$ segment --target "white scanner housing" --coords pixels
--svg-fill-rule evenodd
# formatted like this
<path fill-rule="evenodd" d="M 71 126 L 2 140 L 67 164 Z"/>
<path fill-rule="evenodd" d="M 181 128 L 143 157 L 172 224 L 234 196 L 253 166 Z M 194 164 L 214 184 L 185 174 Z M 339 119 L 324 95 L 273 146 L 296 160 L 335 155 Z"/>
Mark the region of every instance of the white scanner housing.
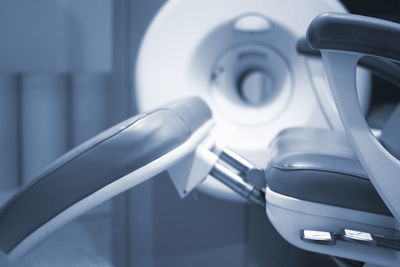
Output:
<path fill-rule="evenodd" d="M 329 89 L 321 59 L 305 56 L 298 53 L 296 47 L 298 40 L 305 36 L 307 28 L 314 17 L 326 11 L 346 12 L 345 8 L 337 1 L 329 0 L 310 0 L 302 1 L 280 0 L 241 0 L 237 1 L 225 0 L 174 0 L 166 3 L 153 20 L 141 45 L 136 70 L 136 95 L 140 111 L 151 109 L 172 100 L 193 95 L 202 97 L 212 109 L 216 123 L 212 134 L 217 142 L 225 144 L 245 157 L 258 167 L 265 167 L 268 161 L 268 146 L 272 139 L 283 129 L 296 126 L 309 126 L 339 130 L 343 129 Z M 207 178 L 199 188 L 218 197 L 228 199 L 241 199 L 227 188 L 212 178 Z M 360 72 L 358 78 L 360 102 L 365 110 L 369 99 L 369 76 L 367 72 Z"/>

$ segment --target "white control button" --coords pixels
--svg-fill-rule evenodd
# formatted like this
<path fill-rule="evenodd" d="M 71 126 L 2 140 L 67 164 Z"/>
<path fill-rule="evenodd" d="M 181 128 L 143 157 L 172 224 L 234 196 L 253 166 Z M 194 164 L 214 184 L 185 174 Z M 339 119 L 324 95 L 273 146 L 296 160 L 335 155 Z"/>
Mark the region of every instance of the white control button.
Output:
<path fill-rule="evenodd" d="M 303 241 L 320 244 L 333 245 L 334 245 L 336 240 L 335 239 L 333 234 L 329 232 L 323 231 L 307 230 L 303 230 L 301 231 L 300 232 L 300 236 Z"/>
<path fill-rule="evenodd" d="M 329 239 L 331 238 L 331 234 L 329 232 L 317 231 L 308 230 L 304 230 L 304 238 L 316 240 L 324 240 Z"/>
<path fill-rule="evenodd" d="M 342 231 L 342 235 L 344 239 L 350 242 L 354 242 L 361 243 L 369 245 L 375 245 L 376 243 L 371 234 L 367 232 L 357 231 L 358 230 L 343 229 Z"/>
<path fill-rule="evenodd" d="M 363 241 L 372 241 L 373 239 L 370 233 L 358 231 L 346 229 L 344 231 L 346 237 Z"/>

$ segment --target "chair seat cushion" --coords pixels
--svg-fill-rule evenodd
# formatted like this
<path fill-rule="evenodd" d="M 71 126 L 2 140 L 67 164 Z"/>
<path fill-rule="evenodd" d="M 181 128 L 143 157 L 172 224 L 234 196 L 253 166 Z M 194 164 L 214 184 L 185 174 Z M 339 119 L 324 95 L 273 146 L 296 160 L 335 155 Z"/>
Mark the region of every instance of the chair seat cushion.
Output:
<path fill-rule="evenodd" d="M 266 171 L 267 186 L 274 192 L 290 197 L 313 202 L 341 207 L 389 216 L 393 216 L 378 194 L 352 149 L 351 145 L 344 133 L 314 128 L 291 128 L 280 133 L 271 144 L 270 151 L 272 159 Z"/>

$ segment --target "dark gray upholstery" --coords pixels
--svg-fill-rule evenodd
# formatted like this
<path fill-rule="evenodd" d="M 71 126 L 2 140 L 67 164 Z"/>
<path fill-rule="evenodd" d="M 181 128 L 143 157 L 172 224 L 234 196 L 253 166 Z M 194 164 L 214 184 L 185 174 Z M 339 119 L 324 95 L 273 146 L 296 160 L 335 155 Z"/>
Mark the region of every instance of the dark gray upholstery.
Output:
<path fill-rule="evenodd" d="M 400 69 L 399 65 L 386 59 L 375 57 L 369 56 L 365 56 L 359 59 L 358 64 L 366 68 L 379 77 L 388 81 L 400 87 Z M 310 56 L 321 57 L 321 53 L 320 50 L 314 49 L 306 38 L 300 38 L 297 43 L 297 49 L 298 53 L 306 56 Z"/>
<path fill-rule="evenodd" d="M 352 150 L 351 145 L 344 134 L 327 130 L 307 128 L 294 128 L 283 131 L 279 134 L 271 145 L 272 160 L 266 171 L 267 186 L 274 192 L 298 199 L 379 214 L 388 216 L 392 215 L 374 188 L 360 163 Z"/>
<path fill-rule="evenodd" d="M 381 142 L 390 153 L 399 160 L 400 160 L 400 141 L 399 143 L 400 137 L 400 104 L 398 104 L 396 108 L 389 118 L 387 122 L 382 130 L 381 138 L 380 139 Z"/>
<path fill-rule="evenodd" d="M 400 24 L 375 18 L 343 13 L 325 13 L 315 18 L 311 23 L 306 34 L 311 45 L 315 49 L 321 49 L 338 50 L 354 52 L 370 55 L 374 55 L 400 61 L 400 48 L 398 44 L 400 43 Z"/>
<path fill-rule="evenodd" d="M 135 116 L 105 131 L 74 149 L 60 158 L 51 165 L 36 179 L 20 191 L 13 199 L 8 202 L 0 212 L 0 247 L 4 252 L 8 253 L 20 242 L 35 230 L 72 205 L 107 185 L 151 162 L 182 144 L 189 138 L 191 134 L 211 118 L 211 112 L 207 105 L 199 98 L 189 98 L 178 101 L 159 109 Z"/>

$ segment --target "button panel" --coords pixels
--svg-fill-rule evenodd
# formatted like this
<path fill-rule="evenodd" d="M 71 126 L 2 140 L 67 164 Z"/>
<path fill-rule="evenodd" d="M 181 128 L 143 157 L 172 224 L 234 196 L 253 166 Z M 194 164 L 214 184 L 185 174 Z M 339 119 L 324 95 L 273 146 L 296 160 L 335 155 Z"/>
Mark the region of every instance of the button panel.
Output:
<path fill-rule="evenodd" d="M 337 240 L 353 243 L 379 247 L 391 249 L 400 250 L 400 237 L 389 237 L 380 235 L 376 235 L 372 233 L 366 232 L 350 229 L 342 229 L 340 233 L 336 233 L 327 231 L 309 230 L 300 230 L 300 238 L 304 241 L 317 244 L 331 245 L 335 245 Z"/>

